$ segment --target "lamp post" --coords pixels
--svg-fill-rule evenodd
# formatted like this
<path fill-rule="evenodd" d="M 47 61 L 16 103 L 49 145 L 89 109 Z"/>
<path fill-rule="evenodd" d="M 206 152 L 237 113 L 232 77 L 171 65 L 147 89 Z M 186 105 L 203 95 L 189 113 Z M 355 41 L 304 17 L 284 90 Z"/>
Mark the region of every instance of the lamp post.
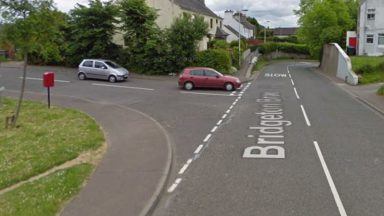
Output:
<path fill-rule="evenodd" d="M 239 59 L 239 69 L 241 66 L 241 32 L 240 34 L 241 28 L 241 20 L 242 12 L 246 12 L 249 10 L 244 9 L 239 11 L 238 10 L 239 16 L 239 27 L 238 32 L 239 34 L 238 39 L 238 43 Z"/>
<path fill-rule="evenodd" d="M 267 37 L 266 32 L 268 26 L 269 29 L 269 25 L 270 21 L 268 19 L 267 24 L 267 26 L 265 26 L 264 31 L 264 43 L 268 42 L 267 41 L 266 35 Z"/>

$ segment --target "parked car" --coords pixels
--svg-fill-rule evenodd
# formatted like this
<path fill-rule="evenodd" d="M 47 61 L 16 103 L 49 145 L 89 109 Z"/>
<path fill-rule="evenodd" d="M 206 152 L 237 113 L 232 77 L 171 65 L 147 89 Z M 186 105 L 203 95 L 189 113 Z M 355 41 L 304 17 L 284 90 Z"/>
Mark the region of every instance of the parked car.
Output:
<path fill-rule="evenodd" d="M 127 80 L 129 76 L 129 72 L 128 70 L 109 60 L 95 59 L 84 59 L 79 66 L 78 75 L 79 80 L 84 80 L 88 78 L 108 80 L 109 82 L 114 83 L 118 81 L 122 81 Z"/>
<path fill-rule="evenodd" d="M 201 67 L 188 67 L 190 68 L 185 68 L 179 77 L 179 86 L 187 90 L 191 90 L 195 88 L 215 88 L 224 89 L 228 91 L 232 91 L 241 88 L 242 84 L 240 80 L 236 77 L 224 75 L 211 68 Z"/>

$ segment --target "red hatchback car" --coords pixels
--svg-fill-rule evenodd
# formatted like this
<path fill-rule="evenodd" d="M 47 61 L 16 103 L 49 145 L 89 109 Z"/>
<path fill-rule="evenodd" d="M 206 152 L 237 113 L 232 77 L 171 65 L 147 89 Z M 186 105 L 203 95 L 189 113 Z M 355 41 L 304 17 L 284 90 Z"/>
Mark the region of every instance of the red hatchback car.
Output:
<path fill-rule="evenodd" d="M 217 88 L 224 89 L 228 91 L 234 91 L 242 86 L 241 82 L 238 78 L 231 76 L 225 76 L 211 68 L 199 67 L 190 67 L 184 69 L 179 78 L 179 86 L 187 90 L 191 90 L 195 88 Z"/>

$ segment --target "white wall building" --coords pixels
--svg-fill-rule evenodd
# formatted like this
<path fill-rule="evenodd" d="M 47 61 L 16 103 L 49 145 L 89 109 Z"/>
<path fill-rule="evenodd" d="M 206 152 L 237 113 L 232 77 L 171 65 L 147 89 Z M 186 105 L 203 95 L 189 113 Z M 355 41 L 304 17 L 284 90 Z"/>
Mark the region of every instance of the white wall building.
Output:
<path fill-rule="evenodd" d="M 361 0 L 359 15 L 358 28 L 358 55 L 379 56 L 384 54 L 384 0 Z"/>
<path fill-rule="evenodd" d="M 236 40 L 238 40 L 239 36 L 239 31 L 241 36 L 241 37 L 246 39 L 250 39 L 254 37 L 255 26 L 248 22 L 246 18 L 246 15 L 239 13 L 235 13 L 235 12 L 231 10 L 226 10 L 225 13 L 223 22 L 224 28 L 223 26 L 224 30 L 230 35 L 227 37 L 227 41 L 230 42 Z"/>

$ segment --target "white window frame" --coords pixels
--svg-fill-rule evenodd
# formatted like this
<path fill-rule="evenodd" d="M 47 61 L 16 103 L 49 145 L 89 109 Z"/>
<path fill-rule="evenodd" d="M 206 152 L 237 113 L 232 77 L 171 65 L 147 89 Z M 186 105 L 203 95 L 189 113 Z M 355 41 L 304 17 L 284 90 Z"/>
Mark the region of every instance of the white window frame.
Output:
<path fill-rule="evenodd" d="M 384 47 L 384 33 L 379 33 L 378 36 L 378 45 Z"/>
<path fill-rule="evenodd" d="M 374 34 L 366 34 L 366 43 L 369 44 L 374 44 Z M 372 38 L 372 42 L 368 42 L 368 38 L 369 39 Z"/>
<path fill-rule="evenodd" d="M 376 9 L 368 9 L 367 12 L 367 20 L 373 21 L 374 19 L 375 21 L 376 13 Z"/>

